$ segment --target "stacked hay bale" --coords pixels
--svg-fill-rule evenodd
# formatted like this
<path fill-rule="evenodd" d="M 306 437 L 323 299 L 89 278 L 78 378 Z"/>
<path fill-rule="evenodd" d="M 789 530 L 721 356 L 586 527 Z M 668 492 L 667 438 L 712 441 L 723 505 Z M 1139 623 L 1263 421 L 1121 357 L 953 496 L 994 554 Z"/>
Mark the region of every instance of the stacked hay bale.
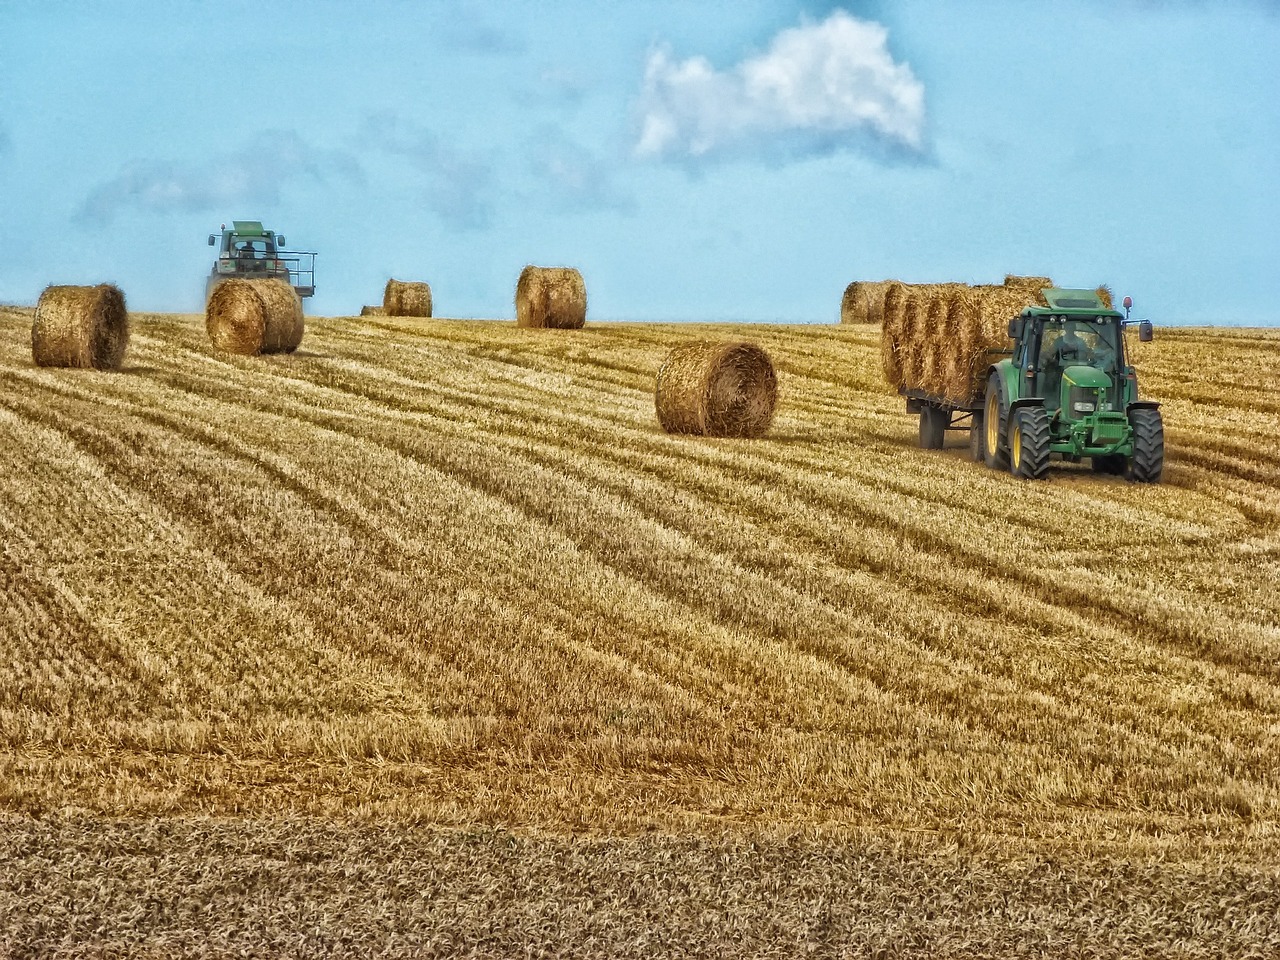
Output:
<path fill-rule="evenodd" d="M 581 273 L 574 268 L 540 267 L 530 265 L 523 269 L 518 280 L 515 295 L 516 322 L 518 327 L 537 328 L 578 329 L 584 327 L 587 308 L 587 293 Z"/>
<path fill-rule="evenodd" d="M 885 293 L 894 281 L 855 281 L 846 286 L 841 305 L 841 324 L 865 323 L 880 324 L 883 322 Z"/>
<path fill-rule="evenodd" d="M 768 429 L 773 418 L 777 396 L 776 374 L 768 354 L 755 344 L 738 341 L 694 341 L 677 347 L 671 351 L 658 372 L 655 388 L 656 413 L 663 429 L 670 433 L 698 434 L 707 436 L 753 438 L 762 436 Z"/>
<path fill-rule="evenodd" d="M 1045 303 L 1040 290 L 1054 285 L 1049 278 L 1022 278 L 1009 276 L 1002 285 L 928 284 L 892 284 L 885 292 L 881 347 L 882 366 L 887 383 L 898 389 L 920 390 L 959 405 L 967 404 L 979 394 L 993 353 L 1009 349 L 1007 322 L 1027 306 Z"/>
<path fill-rule="evenodd" d="M 101 284 L 94 286 L 49 286 L 41 294 L 33 317 L 32 336 L 33 361 L 41 367 L 62 367 L 115 370 L 121 366 L 129 341 L 129 318 L 123 294 L 115 285 Z"/>
<path fill-rule="evenodd" d="M 252 355 L 294 351 L 300 344 L 305 329 L 301 301 L 291 284 L 278 279 L 230 279 L 218 285 L 209 300 L 206 310 L 206 327 L 211 341 L 216 348 L 237 354 Z"/>
<path fill-rule="evenodd" d="M 429 284 L 422 282 L 408 282 L 389 279 L 384 290 L 383 312 L 388 316 L 403 317 L 419 317 L 430 318 L 432 314 L 432 297 Z"/>

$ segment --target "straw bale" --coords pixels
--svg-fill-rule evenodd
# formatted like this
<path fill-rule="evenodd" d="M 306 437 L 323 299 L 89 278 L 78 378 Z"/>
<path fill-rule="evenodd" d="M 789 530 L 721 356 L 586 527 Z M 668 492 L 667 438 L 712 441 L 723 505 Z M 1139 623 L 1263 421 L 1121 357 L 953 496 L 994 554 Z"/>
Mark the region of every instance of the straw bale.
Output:
<path fill-rule="evenodd" d="M 755 344 L 738 341 L 693 341 L 677 347 L 669 353 L 657 375 L 655 390 L 656 413 L 663 429 L 670 433 L 684 433 L 723 437 L 760 437 L 768 430 L 774 414 L 777 396 L 776 374 L 768 354 Z"/>
<path fill-rule="evenodd" d="M 363 305 L 360 314 L 362 316 L 385 316 L 386 312 L 385 308 L 381 306 L 371 305 Z"/>
<path fill-rule="evenodd" d="M 303 339 L 304 323 L 301 301 L 291 285 L 279 279 L 228 279 L 215 289 L 206 308 L 206 327 L 212 343 L 218 349 L 245 355 L 294 351 Z"/>
<path fill-rule="evenodd" d="M 1056 286 L 1051 278 L 1039 276 L 1022 276 L 1007 274 L 1004 281 L 1004 287 L 1029 295 L 1030 299 L 1026 305 L 1032 305 L 1047 306 L 1047 302 L 1043 296 L 1042 289 Z"/>
<path fill-rule="evenodd" d="M 529 265 L 522 270 L 516 287 L 515 302 L 517 326 L 533 328 L 578 329 L 584 327 L 587 311 L 587 293 L 581 273 L 577 269 L 558 267 L 540 267 Z"/>
<path fill-rule="evenodd" d="M 1105 284 L 1101 284 L 1096 289 L 1096 293 L 1108 310 L 1113 309 L 1113 305 L 1114 301 L 1112 292 L 1109 286 Z"/>
<path fill-rule="evenodd" d="M 95 286 L 49 286 L 41 294 L 33 317 L 32 334 L 33 361 L 41 367 L 64 367 L 115 370 L 121 366 L 129 341 L 129 318 L 123 294 L 115 285 L 100 284 Z"/>
<path fill-rule="evenodd" d="M 842 299 L 840 320 L 841 324 L 863 323 L 882 324 L 884 316 L 884 299 L 886 291 L 894 281 L 854 281 L 847 286 Z"/>
<path fill-rule="evenodd" d="M 432 316 L 432 297 L 429 284 L 422 282 L 399 281 L 394 279 L 388 279 L 384 291 L 383 312 L 388 316 L 411 317 L 423 317 L 428 318 Z"/>

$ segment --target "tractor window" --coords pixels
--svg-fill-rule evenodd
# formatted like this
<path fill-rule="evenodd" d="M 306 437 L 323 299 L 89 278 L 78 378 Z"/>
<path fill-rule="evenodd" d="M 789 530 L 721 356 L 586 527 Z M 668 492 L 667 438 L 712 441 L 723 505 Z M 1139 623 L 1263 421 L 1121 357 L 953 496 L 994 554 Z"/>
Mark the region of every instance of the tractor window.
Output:
<path fill-rule="evenodd" d="M 232 241 L 232 247 L 237 257 L 244 259 L 260 259 L 274 255 L 274 249 L 272 243 L 266 239 L 237 239 Z"/>
<path fill-rule="evenodd" d="M 1117 325 L 1113 319 L 1105 319 L 1099 322 L 1073 319 L 1064 321 L 1045 320 L 1040 353 L 1042 370 L 1052 367 L 1060 369 L 1073 364 L 1084 364 L 1097 367 L 1105 372 L 1114 373 L 1118 365 L 1119 352 L 1117 348 Z"/>

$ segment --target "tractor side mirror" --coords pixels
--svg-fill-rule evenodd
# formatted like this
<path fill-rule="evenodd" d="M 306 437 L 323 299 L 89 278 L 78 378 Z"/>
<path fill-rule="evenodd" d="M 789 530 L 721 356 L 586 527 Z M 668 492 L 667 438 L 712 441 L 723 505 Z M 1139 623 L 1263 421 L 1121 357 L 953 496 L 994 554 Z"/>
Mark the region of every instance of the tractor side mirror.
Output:
<path fill-rule="evenodd" d="M 215 245 L 216 241 L 216 235 L 210 234 L 208 238 L 208 245 L 211 246 Z"/>
<path fill-rule="evenodd" d="M 277 246 L 277 249 L 283 248 L 287 246 L 287 241 L 283 235 L 277 235 L 275 238 Z"/>
<path fill-rule="evenodd" d="M 1024 324 L 1024 320 L 1020 316 L 1010 320 L 1008 326 L 1008 336 L 1016 342 L 1022 338 Z"/>
<path fill-rule="evenodd" d="M 1144 320 L 1139 325 L 1139 338 L 1140 342 L 1151 342 L 1154 338 L 1153 324 L 1148 320 Z"/>

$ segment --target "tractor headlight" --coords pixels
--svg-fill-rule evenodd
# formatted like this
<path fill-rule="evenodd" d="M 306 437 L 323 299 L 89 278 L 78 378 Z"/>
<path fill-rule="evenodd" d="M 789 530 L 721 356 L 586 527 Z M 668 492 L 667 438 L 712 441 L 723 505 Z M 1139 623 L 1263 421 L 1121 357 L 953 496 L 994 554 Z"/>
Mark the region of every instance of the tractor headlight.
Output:
<path fill-rule="evenodd" d="M 1080 413 L 1091 413 L 1095 411 L 1095 405 L 1093 402 L 1085 401 L 1075 401 L 1073 404 L 1073 411 Z"/>

